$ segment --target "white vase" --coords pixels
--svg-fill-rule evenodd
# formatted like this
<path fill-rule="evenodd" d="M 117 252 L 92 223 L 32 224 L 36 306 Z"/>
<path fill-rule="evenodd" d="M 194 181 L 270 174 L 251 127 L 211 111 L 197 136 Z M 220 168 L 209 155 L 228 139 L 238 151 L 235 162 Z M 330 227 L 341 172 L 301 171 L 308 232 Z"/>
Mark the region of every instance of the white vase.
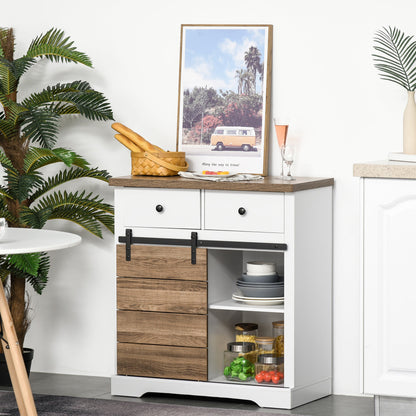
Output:
<path fill-rule="evenodd" d="M 416 114 L 415 91 L 408 91 L 408 100 L 404 111 L 403 122 L 403 153 L 408 154 L 416 154 Z"/>

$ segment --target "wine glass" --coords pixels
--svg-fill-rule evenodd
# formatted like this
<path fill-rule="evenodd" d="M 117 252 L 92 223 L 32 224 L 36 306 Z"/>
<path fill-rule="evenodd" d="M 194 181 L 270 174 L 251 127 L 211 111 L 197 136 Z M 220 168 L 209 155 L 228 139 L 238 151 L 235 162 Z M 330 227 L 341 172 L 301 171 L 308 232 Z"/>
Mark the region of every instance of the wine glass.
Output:
<path fill-rule="evenodd" d="M 292 146 L 287 145 L 283 146 L 281 151 L 282 157 L 282 159 L 287 166 L 288 167 L 287 174 L 284 178 L 286 180 L 292 180 L 296 179 L 292 176 L 291 171 L 291 167 L 294 161 L 294 147 Z"/>
<path fill-rule="evenodd" d="M 281 154 L 282 154 L 282 150 L 286 143 L 288 128 L 288 124 L 283 124 L 277 121 L 275 117 L 274 122 L 275 130 Z M 281 165 L 281 172 L 280 177 L 283 178 L 284 176 L 284 161 L 282 156 Z"/>

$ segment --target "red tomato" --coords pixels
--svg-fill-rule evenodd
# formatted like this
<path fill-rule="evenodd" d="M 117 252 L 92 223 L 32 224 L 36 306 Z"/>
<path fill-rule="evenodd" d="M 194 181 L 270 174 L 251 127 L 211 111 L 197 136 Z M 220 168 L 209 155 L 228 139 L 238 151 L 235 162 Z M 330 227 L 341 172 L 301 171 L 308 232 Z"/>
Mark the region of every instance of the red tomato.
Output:
<path fill-rule="evenodd" d="M 277 372 L 276 374 L 278 375 L 280 379 L 283 379 L 284 378 L 284 374 L 281 372 Z"/>
<path fill-rule="evenodd" d="M 267 372 L 264 376 L 264 381 L 266 382 L 270 382 L 271 380 L 272 375 L 271 377 L 270 373 Z"/>
<path fill-rule="evenodd" d="M 267 372 L 273 377 L 275 374 L 276 376 L 276 371 L 270 370 L 272 371 Z"/>
<path fill-rule="evenodd" d="M 272 375 L 272 381 L 274 384 L 278 384 L 279 380 L 280 382 L 280 377 L 278 375 L 274 375 L 273 377 Z"/>
<path fill-rule="evenodd" d="M 264 377 L 265 373 L 266 375 L 266 370 L 265 372 L 264 370 L 259 373 L 260 374 Z"/>
<path fill-rule="evenodd" d="M 257 375 L 256 373 L 255 380 L 259 383 L 263 382 L 264 379 L 262 374 L 260 373 L 258 373 Z"/>

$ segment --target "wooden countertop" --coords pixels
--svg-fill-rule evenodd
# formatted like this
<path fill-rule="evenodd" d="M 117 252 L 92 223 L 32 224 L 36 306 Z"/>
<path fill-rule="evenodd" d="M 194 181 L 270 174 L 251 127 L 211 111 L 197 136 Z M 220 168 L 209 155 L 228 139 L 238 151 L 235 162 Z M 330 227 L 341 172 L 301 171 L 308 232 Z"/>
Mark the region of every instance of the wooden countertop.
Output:
<path fill-rule="evenodd" d="M 409 179 L 416 179 L 416 163 L 403 162 L 397 161 L 383 160 L 385 161 L 378 161 L 361 163 L 357 163 L 353 165 L 353 175 L 358 177 L 371 178 L 386 178 Z"/>
<path fill-rule="evenodd" d="M 292 181 L 285 181 L 279 178 L 267 176 L 260 180 L 228 182 L 218 182 L 203 180 L 188 179 L 178 176 L 164 177 L 142 176 L 125 176 L 110 178 L 109 182 L 110 186 L 131 187 L 161 188 L 182 189 L 197 189 L 220 190 L 247 191 L 276 192 L 292 192 L 323 187 L 334 185 L 334 178 L 321 178 L 299 177 Z"/>

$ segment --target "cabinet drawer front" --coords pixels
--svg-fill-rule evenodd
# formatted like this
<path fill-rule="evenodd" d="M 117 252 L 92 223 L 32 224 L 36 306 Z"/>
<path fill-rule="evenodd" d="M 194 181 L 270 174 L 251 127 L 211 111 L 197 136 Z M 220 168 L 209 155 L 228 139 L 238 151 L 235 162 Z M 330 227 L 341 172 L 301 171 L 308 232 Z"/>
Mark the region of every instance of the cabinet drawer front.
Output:
<path fill-rule="evenodd" d="M 200 229 L 200 190 L 154 189 L 146 189 L 123 189 L 117 191 L 117 206 L 119 207 L 116 214 L 123 227 L 152 227 L 175 228 Z"/>
<path fill-rule="evenodd" d="M 161 313 L 130 311 L 117 311 L 117 342 L 138 343 L 176 346 L 199 347 L 207 347 L 207 315 L 198 315 L 167 313 Z"/>
<path fill-rule="evenodd" d="M 215 191 L 206 191 L 205 198 L 205 228 L 215 230 L 245 231 L 260 232 L 284 232 L 284 194 L 257 192 L 237 192 Z M 245 210 L 244 214 L 239 213 L 240 208 Z"/>
<path fill-rule="evenodd" d="M 203 348 L 173 347 L 166 346 L 119 343 L 118 345 L 117 370 L 119 375 L 124 375 L 165 378 L 205 381 L 207 380 L 207 349 Z"/>
<path fill-rule="evenodd" d="M 130 278 L 117 278 L 117 308 L 123 310 L 129 310 L 182 313 L 197 314 L 207 314 L 207 282 L 150 279 Z"/>
<path fill-rule="evenodd" d="M 117 245 L 117 275 L 124 277 L 162 278 L 169 279 L 194 280 L 207 281 L 207 249 L 196 249 L 196 264 L 191 264 L 191 247 L 185 247 L 148 246 L 134 245 L 131 246 L 131 260 L 126 262 L 126 246 L 122 244 Z"/>

